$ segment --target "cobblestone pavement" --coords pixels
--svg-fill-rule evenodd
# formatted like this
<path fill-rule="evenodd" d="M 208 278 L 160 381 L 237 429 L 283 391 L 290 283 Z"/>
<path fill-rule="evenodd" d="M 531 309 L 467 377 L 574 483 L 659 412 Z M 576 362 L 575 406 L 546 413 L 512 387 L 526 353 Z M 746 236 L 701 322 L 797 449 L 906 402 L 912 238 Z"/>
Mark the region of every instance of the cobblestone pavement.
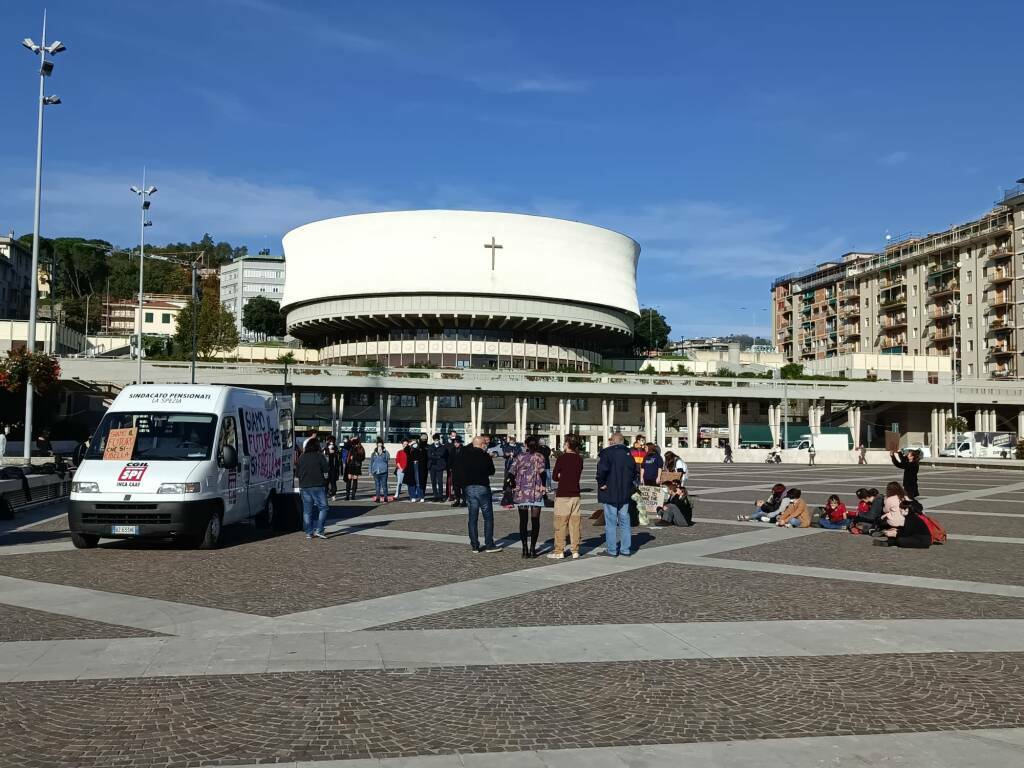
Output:
<path fill-rule="evenodd" d="M 885 574 L 900 574 L 967 581 L 1017 585 L 1024 585 L 1024 569 L 1020 567 L 1024 550 L 1018 545 L 964 541 L 953 541 L 925 550 L 913 550 L 874 546 L 872 537 L 851 535 L 841 532 L 824 532 L 811 541 L 793 540 L 732 551 L 718 556 L 724 559 L 780 563 L 878 572 L 880 582 L 885 582 Z"/>
<path fill-rule="evenodd" d="M 816 579 L 809 585 L 806 578 L 782 574 L 770 575 L 663 563 L 646 568 L 641 574 L 616 574 L 534 592 L 530 594 L 385 625 L 378 629 L 399 630 L 534 626 L 570 624 L 641 623 L 823 619 L 978 618 L 1024 618 L 1024 599 L 917 588 L 911 601 L 906 599 L 906 589 L 882 583 L 852 584 Z"/>
<path fill-rule="evenodd" d="M 85 620 L 37 610 L 8 605 L 0 603 L 0 643 L 19 641 L 33 641 L 67 639 L 90 639 L 158 636 L 154 633 L 135 628 Z"/>
<path fill-rule="evenodd" d="M 64 764 L 82 766 L 194 766 L 218 763 L 438 754 L 597 747 L 614 745 L 1024 726 L 1024 654 L 951 654 L 911 656 L 878 655 L 845 665 L 835 658 L 774 658 L 458 668 L 392 672 L 370 671 L 10 684 L 0 705 L 0 754 L 10 764 L 32 768 Z"/>
<path fill-rule="evenodd" d="M 892 466 L 693 465 L 689 484 L 698 498 L 696 527 L 633 531 L 639 550 L 630 558 L 603 557 L 603 528 L 583 524 L 593 553 L 579 561 L 522 560 L 516 543 L 500 554 L 472 554 L 466 539 L 465 511 L 438 504 L 334 502 L 330 540 L 309 542 L 300 534 L 272 535 L 250 526 L 233 526 L 222 549 L 202 552 L 159 543 L 109 542 L 89 551 L 66 549 L 66 519 L 59 516 L 19 531 L 0 527 L 0 596 L 0 682 L 0 702 L 0 767 L 153 768 L 490 753 L 522 753 L 524 766 L 547 765 L 531 750 L 555 750 L 567 759 L 588 746 L 587 765 L 604 766 L 602 749 L 622 746 L 1006 728 L 1002 749 L 1021 758 L 978 766 L 1024 764 L 1024 664 L 1018 620 L 1024 619 L 1024 472 L 923 467 L 920 485 L 950 533 L 1004 539 L 951 541 L 923 552 L 874 547 L 869 538 L 816 529 L 796 532 L 734 520 L 775 481 L 802 488 L 813 505 L 835 491 L 852 500 L 852 490 L 901 478 Z M 518 537 L 517 513 L 496 509 L 496 537 Z M 596 507 L 590 461 L 584 475 L 584 517 Z M 541 542 L 551 539 L 551 510 L 542 512 Z M 934 768 L 965 764 L 936 752 Z M 652 758 L 643 765 L 674 767 L 679 761 Z M 883 752 L 877 761 L 902 765 L 896 753 Z M 842 764 L 834 751 L 814 757 Z"/>

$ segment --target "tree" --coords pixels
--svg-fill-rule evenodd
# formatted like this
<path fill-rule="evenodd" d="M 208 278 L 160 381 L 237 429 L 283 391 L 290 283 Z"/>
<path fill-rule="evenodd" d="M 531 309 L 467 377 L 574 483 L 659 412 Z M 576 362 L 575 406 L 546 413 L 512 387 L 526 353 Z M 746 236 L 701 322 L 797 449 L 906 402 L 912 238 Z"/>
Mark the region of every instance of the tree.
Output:
<path fill-rule="evenodd" d="M 640 317 L 636 322 L 634 330 L 634 346 L 637 351 L 647 351 L 660 350 L 667 346 L 671 328 L 663 314 L 654 308 L 641 308 Z"/>
<path fill-rule="evenodd" d="M 955 434 L 960 434 L 966 432 L 968 428 L 968 422 L 966 418 L 962 416 L 953 417 L 947 418 L 945 424 L 947 430 Z"/>
<path fill-rule="evenodd" d="M 196 348 L 198 358 L 209 359 L 220 352 L 229 352 L 238 346 L 238 337 L 234 316 L 220 303 L 218 291 L 207 284 L 217 282 L 212 280 L 204 282 L 202 298 L 199 305 Z M 178 314 L 175 338 L 176 344 L 186 357 L 191 357 L 194 302 L 190 300 Z"/>
<path fill-rule="evenodd" d="M 783 379 L 799 379 L 804 377 L 804 365 L 797 363 L 789 363 L 789 364 L 782 366 L 780 370 L 780 377 Z"/>
<path fill-rule="evenodd" d="M 242 315 L 242 324 L 245 329 L 265 339 L 269 336 L 283 337 L 286 332 L 286 321 L 278 303 L 266 297 L 258 296 L 250 299 L 245 305 Z"/>

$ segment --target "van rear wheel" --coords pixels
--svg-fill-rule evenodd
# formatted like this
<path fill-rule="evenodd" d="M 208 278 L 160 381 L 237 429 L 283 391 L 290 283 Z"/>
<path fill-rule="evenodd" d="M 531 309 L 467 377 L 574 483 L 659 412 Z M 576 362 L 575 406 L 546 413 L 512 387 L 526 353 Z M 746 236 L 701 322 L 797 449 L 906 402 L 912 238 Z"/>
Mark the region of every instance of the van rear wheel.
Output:
<path fill-rule="evenodd" d="M 71 537 L 74 548 L 83 549 L 95 548 L 97 546 L 100 536 L 93 534 L 88 534 L 71 532 Z"/>
<path fill-rule="evenodd" d="M 274 528 L 274 512 L 276 491 L 271 490 L 268 496 L 263 510 L 255 515 L 255 522 L 257 526 L 265 528 Z"/>
<path fill-rule="evenodd" d="M 199 540 L 198 549 L 210 550 L 215 548 L 219 545 L 222 531 L 222 525 L 221 512 L 215 511 L 210 514 L 210 518 L 204 531 Z"/>

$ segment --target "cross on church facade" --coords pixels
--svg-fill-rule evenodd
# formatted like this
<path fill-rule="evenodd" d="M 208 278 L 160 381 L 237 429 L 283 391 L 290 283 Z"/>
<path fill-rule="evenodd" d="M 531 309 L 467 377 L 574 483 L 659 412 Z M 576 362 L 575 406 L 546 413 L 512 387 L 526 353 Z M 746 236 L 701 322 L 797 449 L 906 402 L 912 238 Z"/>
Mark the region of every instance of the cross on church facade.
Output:
<path fill-rule="evenodd" d="M 495 258 L 497 249 L 502 249 L 504 245 L 497 244 L 495 237 L 492 236 L 491 243 L 485 243 L 483 247 L 491 249 L 492 261 L 492 271 L 496 270 L 495 269 Z"/>

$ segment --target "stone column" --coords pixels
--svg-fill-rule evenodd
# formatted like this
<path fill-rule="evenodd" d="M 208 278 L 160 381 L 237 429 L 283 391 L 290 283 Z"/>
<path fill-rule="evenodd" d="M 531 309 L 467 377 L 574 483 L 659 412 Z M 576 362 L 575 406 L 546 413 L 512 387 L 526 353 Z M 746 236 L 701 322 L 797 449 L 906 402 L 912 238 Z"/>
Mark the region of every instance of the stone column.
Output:
<path fill-rule="evenodd" d="M 659 412 L 656 416 L 656 424 L 657 438 L 656 443 L 664 452 L 664 448 L 666 441 L 666 412 Z"/>
<path fill-rule="evenodd" d="M 726 406 L 728 441 L 732 442 L 735 426 L 734 420 L 735 418 L 733 403 L 729 402 Z"/>
<path fill-rule="evenodd" d="M 520 428 L 522 437 L 519 439 L 524 439 L 527 432 L 528 412 L 528 398 L 523 396 L 520 410 L 521 424 Z"/>
<path fill-rule="evenodd" d="M 1017 424 L 1017 439 L 1019 440 L 1024 439 L 1024 410 L 1018 411 Z"/>
<path fill-rule="evenodd" d="M 992 409 L 990 412 L 990 431 L 994 432 L 999 430 L 998 421 L 998 415 L 996 410 Z"/>
<path fill-rule="evenodd" d="M 382 395 L 384 404 L 384 439 L 386 440 L 390 425 L 391 398 L 389 393 L 383 391 Z"/>
<path fill-rule="evenodd" d="M 939 409 L 933 408 L 930 415 L 930 420 L 929 445 L 933 457 L 937 457 L 940 449 L 939 428 Z"/>
<path fill-rule="evenodd" d="M 738 450 L 741 440 L 742 405 L 741 403 L 735 403 L 734 406 L 735 410 L 734 425 L 735 435 L 734 433 L 734 438 L 731 442 L 733 448 Z"/>
<path fill-rule="evenodd" d="M 686 402 L 686 409 L 687 444 L 689 448 L 694 448 L 698 446 L 698 407 L 696 403 L 692 402 Z"/>
<path fill-rule="evenodd" d="M 982 410 L 977 410 L 974 415 L 974 431 L 986 431 L 985 423 L 986 419 L 986 413 Z"/>
<path fill-rule="evenodd" d="M 603 442 L 607 442 L 609 430 L 608 407 L 608 399 L 603 398 L 601 402 L 602 436 Z"/>
<path fill-rule="evenodd" d="M 517 395 L 514 400 L 514 431 L 517 439 L 522 440 L 524 437 L 520 430 L 521 418 L 521 398 Z"/>
<path fill-rule="evenodd" d="M 772 446 L 776 445 L 778 441 L 778 435 L 776 421 L 776 405 L 770 402 L 768 409 L 768 426 L 771 438 Z"/>
<path fill-rule="evenodd" d="M 564 447 L 565 437 L 572 431 L 571 426 L 571 416 L 572 400 L 567 398 L 565 402 L 565 418 L 564 429 L 562 435 L 562 443 Z"/>
<path fill-rule="evenodd" d="M 338 396 L 338 392 L 331 392 L 330 396 L 331 400 L 331 434 L 338 435 L 339 427 L 339 417 L 338 404 L 337 400 Z M 293 412 L 293 420 L 294 418 L 294 410 Z"/>
<path fill-rule="evenodd" d="M 558 445 L 554 447 L 561 448 L 562 442 L 564 440 L 565 428 L 566 399 L 560 397 L 558 407 L 558 429 L 557 433 L 558 439 Z"/>
<path fill-rule="evenodd" d="M 608 401 L 608 427 L 605 436 L 605 445 L 608 445 L 608 440 L 613 432 L 615 431 L 615 402 L 613 398 Z"/>

